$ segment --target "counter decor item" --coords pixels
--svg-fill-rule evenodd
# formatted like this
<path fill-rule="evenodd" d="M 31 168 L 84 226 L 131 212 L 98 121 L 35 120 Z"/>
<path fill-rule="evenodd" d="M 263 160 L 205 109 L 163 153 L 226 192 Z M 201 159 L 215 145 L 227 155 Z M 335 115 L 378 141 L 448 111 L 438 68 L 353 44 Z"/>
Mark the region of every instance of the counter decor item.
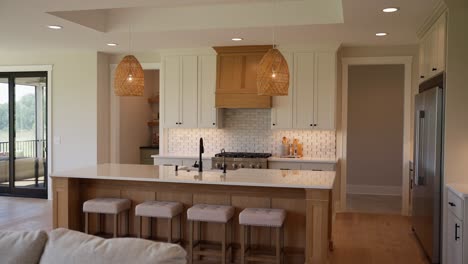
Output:
<path fill-rule="evenodd" d="M 280 157 L 285 157 L 290 155 L 289 148 L 289 140 L 285 137 L 282 138 L 281 150 Z"/>

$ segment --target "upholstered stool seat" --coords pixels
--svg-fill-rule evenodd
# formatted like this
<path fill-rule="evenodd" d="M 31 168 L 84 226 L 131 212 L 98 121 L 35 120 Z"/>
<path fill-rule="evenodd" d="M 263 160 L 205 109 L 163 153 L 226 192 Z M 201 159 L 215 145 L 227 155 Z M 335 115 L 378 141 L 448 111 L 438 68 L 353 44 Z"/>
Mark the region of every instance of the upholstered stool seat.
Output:
<path fill-rule="evenodd" d="M 239 215 L 239 224 L 243 225 L 256 226 L 276 227 L 280 227 L 283 225 L 286 215 L 285 210 L 281 209 L 256 208 L 245 208 Z"/>
<path fill-rule="evenodd" d="M 196 204 L 187 210 L 187 218 L 189 221 L 189 260 L 189 264 L 193 263 L 193 259 L 194 255 L 200 256 L 216 256 L 221 257 L 221 263 L 226 264 L 226 254 L 229 249 L 229 263 L 232 263 L 232 245 L 227 243 L 228 232 L 227 231 L 227 224 L 230 223 L 231 232 L 230 232 L 230 241 L 232 242 L 233 235 L 232 234 L 232 219 L 235 211 L 234 207 L 225 205 Z M 201 246 L 202 240 L 201 236 L 202 230 L 201 222 L 221 223 L 221 252 L 202 250 Z M 194 223 L 197 223 L 198 227 L 198 240 L 194 243 Z"/>
<path fill-rule="evenodd" d="M 189 208 L 187 212 L 187 216 L 188 220 L 197 221 L 208 222 L 212 222 L 227 223 L 231 219 L 234 214 L 234 209 L 232 206 L 218 205 L 201 204 L 197 204 Z"/>
<path fill-rule="evenodd" d="M 168 232 L 167 241 L 172 244 L 172 221 L 174 217 L 179 216 L 179 242 L 182 238 L 182 220 L 181 216 L 183 211 L 183 207 L 182 203 L 178 202 L 164 201 L 146 201 L 146 202 L 139 204 L 135 207 L 135 215 L 139 218 L 139 222 L 138 237 L 141 237 L 142 229 L 142 217 L 149 217 L 149 239 L 152 235 L 152 218 L 161 218 L 168 219 Z"/>
<path fill-rule="evenodd" d="M 85 214 L 85 232 L 89 234 L 89 213 L 97 213 L 99 217 L 98 218 L 98 228 L 99 232 L 103 221 L 102 216 L 106 214 L 112 214 L 114 217 L 114 229 L 113 236 L 117 237 L 119 222 L 119 216 L 121 212 L 126 212 L 127 228 L 127 234 L 129 229 L 128 227 L 129 221 L 129 212 L 131 205 L 131 201 L 127 199 L 115 198 L 96 198 L 91 200 L 85 201 L 83 205 L 83 211 Z"/>
<path fill-rule="evenodd" d="M 270 262 L 280 264 L 282 261 L 283 254 L 282 249 L 282 236 L 283 226 L 286 216 L 286 211 L 282 209 L 258 208 L 245 208 L 239 215 L 239 221 L 241 232 L 240 236 L 241 248 L 241 263 L 244 264 L 250 260 L 258 262 L 260 261 L 265 262 Z M 260 227 L 269 227 L 275 228 L 275 256 L 254 256 L 250 251 L 250 230 L 253 226 Z M 248 243 L 245 242 L 246 230 L 247 232 L 247 237 Z"/>

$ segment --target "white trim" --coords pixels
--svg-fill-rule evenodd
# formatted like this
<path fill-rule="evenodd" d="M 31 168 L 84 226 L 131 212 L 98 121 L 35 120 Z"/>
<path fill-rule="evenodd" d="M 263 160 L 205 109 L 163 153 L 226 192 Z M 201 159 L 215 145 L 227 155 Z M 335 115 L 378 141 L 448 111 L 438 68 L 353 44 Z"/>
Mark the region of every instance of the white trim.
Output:
<path fill-rule="evenodd" d="M 347 185 L 347 193 L 350 194 L 356 194 L 373 195 L 394 196 L 401 196 L 402 192 L 402 187 L 400 186 L 391 186 L 369 185 Z"/>
<path fill-rule="evenodd" d="M 119 97 L 115 96 L 113 87 L 114 83 L 115 69 L 117 68 L 117 64 L 110 64 L 109 67 L 110 75 L 109 73 L 110 79 L 109 83 L 110 85 L 110 163 L 120 163 L 120 102 Z M 161 63 L 141 63 L 142 68 L 145 70 L 159 70 L 161 67 Z"/>
<path fill-rule="evenodd" d="M 52 108 L 53 107 L 52 100 L 52 79 L 53 65 L 13 65 L 11 66 L 0 66 L 0 72 L 22 72 L 43 71 L 47 71 L 47 109 L 47 129 L 48 136 L 47 134 L 48 166 L 47 168 L 49 177 L 48 178 L 48 185 L 47 187 L 48 193 L 47 195 L 49 200 L 52 200 L 52 180 L 50 176 L 52 174 L 53 152 L 52 144 L 53 140 L 52 127 L 53 129 Z"/>
<path fill-rule="evenodd" d="M 341 145 L 340 143 L 341 149 L 336 149 L 341 163 L 341 185 L 340 189 L 341 197 L 341 210 L 345 211 L 347 207 L 346 203 L 347 185 L 347 125 L 348 115 L 347 111 L 348 107 L 348 69 L 350 65 L 382 65 L 405 64 L 404 97 L 403 136 L 402 181 L 403 182 L 401 190 L 402 200 L 402 215 L 409 215 L 409 196 L 410 188 L 409 184 L 410 180 L 409 172 L 410 148 L 411 111 L 412 85 L 412 68 L 413 58 L 410 56 L 397 56 L 395 57 L 355 57 L 342 58 L 342 124 Z"/>

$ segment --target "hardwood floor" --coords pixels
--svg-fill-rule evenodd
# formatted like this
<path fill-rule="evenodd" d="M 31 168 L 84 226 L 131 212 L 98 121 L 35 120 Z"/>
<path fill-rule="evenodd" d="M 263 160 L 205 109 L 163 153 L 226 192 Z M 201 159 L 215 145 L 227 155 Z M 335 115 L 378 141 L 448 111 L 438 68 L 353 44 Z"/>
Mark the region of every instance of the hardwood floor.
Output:
<path fill-rule="evenodd" d="M 412 234 L 410 221 L 409 217 L 405 217 L 400 215 L 392 215 L 357 213 L 341 213 L 336 215 L 336 222 L 334 228 L 334 237 L 335 249 L 332 254 L 331 264 L 393 264 L 397 263 L 406 264 L 426 264 L 428 263 L 414 235 Z"/>
<path fill-rule="evenodd" d="M 410 219 L 399 215 L 393 215 L 358 213 L 341 213 L 336 215 L 336 220 L 334 228 L 334 238 L 335 248 L 331 255 L 331 264 L 393 264 L 397 263 L 406 264 L 426 264 L 428 263 L 411 230 Z M 50 230 L 52 227 L 52 205 L 51 201 L 39 199 L 0 197 L 0 229 L 9 230 L 39 230 L 37 229 Z"/>
<path fill-rule="evenodd" d="M 349 194 L 347 196 L 347 212 L 367 213 L 388 214 L 395 214 L 400 215 L 401 213 L 402 200 L 401 196 L 375 195 Z"/>
<path fill-rule="evenodd" d="M 22 198 L 4 197 L 0 197 L 0 230 L 52 230 L 52 202 L 44 199 Z"/>

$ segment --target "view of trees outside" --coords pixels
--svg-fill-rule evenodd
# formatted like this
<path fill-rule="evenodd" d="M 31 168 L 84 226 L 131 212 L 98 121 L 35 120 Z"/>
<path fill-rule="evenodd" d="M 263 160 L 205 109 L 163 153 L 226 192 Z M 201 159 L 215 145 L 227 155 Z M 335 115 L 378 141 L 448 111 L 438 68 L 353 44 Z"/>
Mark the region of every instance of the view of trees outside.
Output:
<path fill-rule="evenodd" d="M 35 140 L 35 110 L 35 86 L 16 85 L 15 89 L 16 95 L 16 141 L 31 140 Z M 8 92 L 8 84 L 0 83 L 0 142 L 8 142 L 9 136 L 9 115 Z"/>

